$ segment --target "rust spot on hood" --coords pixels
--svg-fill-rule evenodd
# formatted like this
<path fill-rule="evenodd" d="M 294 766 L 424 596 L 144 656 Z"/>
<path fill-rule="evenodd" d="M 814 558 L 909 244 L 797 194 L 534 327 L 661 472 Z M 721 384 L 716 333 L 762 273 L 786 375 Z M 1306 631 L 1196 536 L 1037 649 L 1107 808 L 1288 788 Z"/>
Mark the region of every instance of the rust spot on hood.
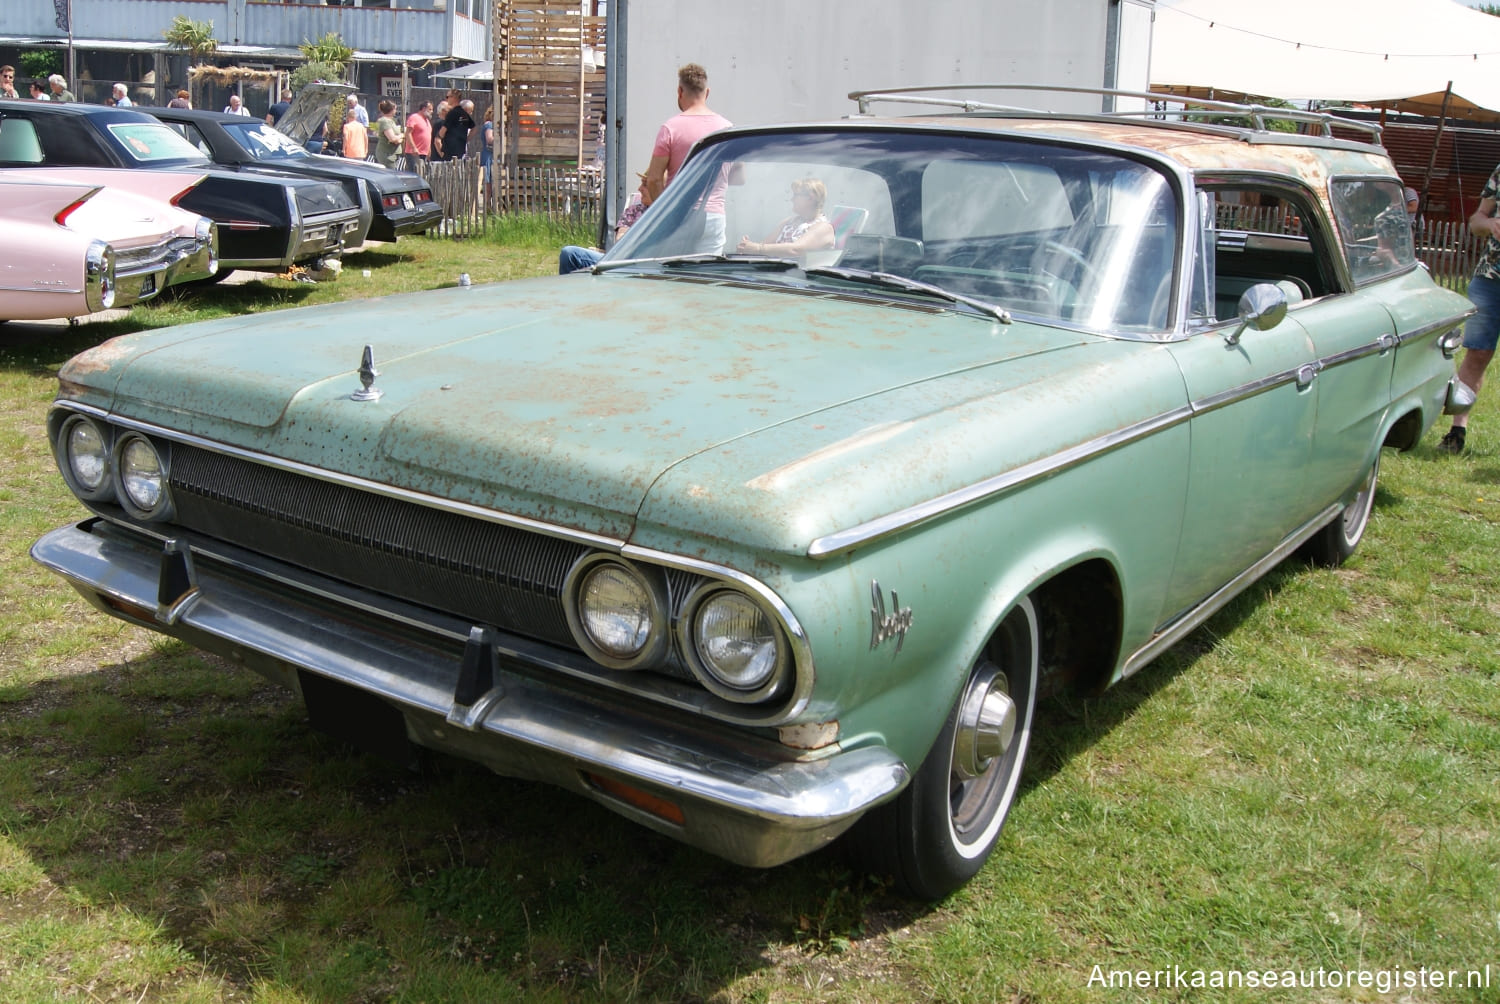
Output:
<path fill-rule="evenodd" d="M 110 339 L 76 356 L 63 365 L 59 372 L 59 379 L 65 382 L 71 382 L 88 375 L 107 371 L 132 354 L 133 346 L 126 344 L 133 337 L 129 335 L 121 335 Z"/>

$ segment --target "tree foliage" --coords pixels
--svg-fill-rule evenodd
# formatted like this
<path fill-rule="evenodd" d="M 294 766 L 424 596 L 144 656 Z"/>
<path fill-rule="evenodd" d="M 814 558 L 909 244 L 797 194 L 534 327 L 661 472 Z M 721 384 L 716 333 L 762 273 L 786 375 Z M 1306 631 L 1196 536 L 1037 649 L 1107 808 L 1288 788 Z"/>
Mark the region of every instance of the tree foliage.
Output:
<path fill-rule="evenodd" d="M 309 61 L 299 66 L 290 73 L 289 86 L 294 94 L 308 84 L 316 82 L 337 82 L 342 81 L 343 68 L 342 64 L 319 61 Z"/>
<path fill-rule="evenodd" d="M 195 21 L 183 15 L 179 15 L 174 18 L 170 27 L 162 32 L 163 38 L 175 48 L 185 50 L 194 61 L 198 60 L 216 51 L 218 43 L 214 37 L 213 21 Z"/>
<path fill-rule="evenodd" d="M 308 62 L 317 62 L 337 65 L 341 74 L 344 67 L 353 57 L 353 51 L 336 32 L 329 32 L 315 42 L 305 41 L 298 46 L 300 52 Z"/>
<path fill-rule="evenodd" d="M 20 53 L 18 59 L 22 71 L 26 76 L 34 78 L 44 78 L 53 73 L 59 73 L 62 69 L 62 56 L 58 50 L 50 49 L 43 50 L 28 50 Z"/>

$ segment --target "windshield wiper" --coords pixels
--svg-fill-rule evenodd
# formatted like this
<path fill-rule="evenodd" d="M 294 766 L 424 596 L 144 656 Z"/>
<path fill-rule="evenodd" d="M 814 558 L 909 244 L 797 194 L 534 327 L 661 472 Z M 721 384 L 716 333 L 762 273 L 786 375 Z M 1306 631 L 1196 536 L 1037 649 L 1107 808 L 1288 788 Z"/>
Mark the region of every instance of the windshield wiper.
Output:
<path fill-rule="evenodd" d="M 784 271 L 798 267 L 795 259 L 766 256 L 730 255 L 706 253 L 688 255 L 627 259 L 597 263 L 591 270 L 595 275 L 615 268 L 634 265 L 657 264 L 673 268 L 706 264 L 724 264 L 749 265 L 758 268 Z"/>
<path fill-rule="evenodd" d="M 1008 310 L 996 304 L 950 291 L 939 286 L 890 273 L 859 269 L 832 267 L 811 267 L 804 270 L 807 275 L 831 277 L 857 283 L 869 284 L 899 291 L 917 293 L 968 306 L 1005 324 L 1011 323 L 1012 317 Z"/>

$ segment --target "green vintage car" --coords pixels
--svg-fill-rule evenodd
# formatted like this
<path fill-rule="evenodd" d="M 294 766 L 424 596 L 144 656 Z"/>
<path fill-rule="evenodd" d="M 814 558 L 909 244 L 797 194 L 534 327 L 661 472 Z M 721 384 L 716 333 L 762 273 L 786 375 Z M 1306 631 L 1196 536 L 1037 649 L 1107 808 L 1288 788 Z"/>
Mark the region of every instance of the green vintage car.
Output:
<path fill-rule="evenodd" d="M 113 339 L 66 364 L 48 426 L 62 476 L 94 516 L 41 538 L 32 552 L 105 612 L 220 653 L 301 693 L 314 725 L 402 760 L 424 746 L 588 796 L 651 828 L 746 865 L 773 866 L 847 835 L 861 862 L 919 898 L 945 895 L 982 867 L 1016 798 L 1038 698 L 1058 689 L 1097 690 L 1133 673 L 1293 551 L 1335 565 L 1358 545 L 1370 514 L 1381 447 L 1410 448 L 1453 399 L 1453 355 L 1469 302 L 1437 287 L 1414 259 L 1401 184 L 1374 135 L 1292 111 L 1302 135 L 1224 123 L 1199 108 L 1192 116 L 1054 115 L 936 99 L 917 117 L 875 117 L 880 95 L 860 93 L 860 114 L 835 123 L 730 130 L 708 138 L 643 218 L 591 272 L 212 321 Z"/>

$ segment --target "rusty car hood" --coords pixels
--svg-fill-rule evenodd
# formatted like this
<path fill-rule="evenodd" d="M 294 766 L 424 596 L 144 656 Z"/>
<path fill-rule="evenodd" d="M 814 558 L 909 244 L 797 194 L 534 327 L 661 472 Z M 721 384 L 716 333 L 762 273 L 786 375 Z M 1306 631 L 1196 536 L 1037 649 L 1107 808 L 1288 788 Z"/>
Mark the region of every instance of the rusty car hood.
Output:
<path fill-rule="evenodd" d="M 457 288 L 212 321 L 114 339 L 72 360 L 60 372 L 64 396 L 146 423 L 267 455 L 626 540 L 654 486 L 679 465 L 694 471 L 655 512 L 691 534 L 717 536 L 707 494 L 730 504 L 767 504 L 852 462 L 865 470 L 877 457 L 884 425 L 921 422 L 926 414 L 962 421 L 953 404 L 966 396 L 990 399 L 1007 387 L 1041 387 L 1076 365 L 1059 358 L 1121 345 L 1094 335 L 932 308 L 854 301 L 708 282 L 668 281 L 614 273 Z M 768 546 L 787 546 L 848 516 L 833 510 L 780 521 Z M 361 350 L 373 346 L 380 400 L 355 402 Z M 761 469 L 745 468 L 734 444 L 752 437 Z M 734 484 L 745 492 L 739 503 L 722 498 Z"/>

